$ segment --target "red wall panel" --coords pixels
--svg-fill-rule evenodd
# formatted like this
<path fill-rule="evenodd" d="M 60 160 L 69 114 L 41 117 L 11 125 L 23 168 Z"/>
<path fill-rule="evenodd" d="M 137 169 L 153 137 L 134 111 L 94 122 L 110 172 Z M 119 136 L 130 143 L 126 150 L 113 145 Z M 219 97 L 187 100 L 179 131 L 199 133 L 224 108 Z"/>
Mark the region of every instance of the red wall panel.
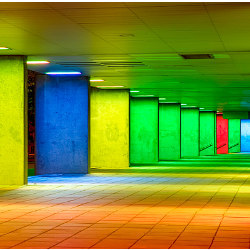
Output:
<path fill-rule="evenodd" d="M 227 154 L 228 152 L 228 119 L 223 119 L 223 115 L 221 114 L 217 114 L 216 125 L 216 131 L 217 149 L 217 154 Z"/>

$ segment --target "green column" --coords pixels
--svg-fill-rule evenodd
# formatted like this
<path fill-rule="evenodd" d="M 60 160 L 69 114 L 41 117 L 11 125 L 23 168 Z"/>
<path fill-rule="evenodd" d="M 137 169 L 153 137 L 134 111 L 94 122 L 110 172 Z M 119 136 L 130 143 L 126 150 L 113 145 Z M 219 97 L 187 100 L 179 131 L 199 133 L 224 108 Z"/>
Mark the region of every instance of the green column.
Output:
<path fill-rule="evenodd" d="M 195 157 L 199 156 L 199 110 L 196 108 L 182 108 L 181 111 L 181 157 Z"/>
<path fill-rule="evenodd" d="M 215 153 L 215 128 L 215 120 L 216 122 L 215 112 L 211 111 L 201 111 L 200 114 L 200 154 L 201 156 L 210 155 L 214 155 Z"/>
<path fill-rule="evenodd" d="M 24 185 L 27 181 L 27 175 L 28 171 L 27 166 L 27 161 L 28 157 L 27 150 L 27 90 L 26 83 L 26 61 L 24 56 L 1 56 L 0 59 L 0 185 Z"/>
<path fill-rule="evenodd" d="M 141 164 L 146 163 L 153 163 L 158 162 L 158 98 L 131 98 L 130 101 L 130 163 L 137 163 Z"/>
<path fill-rule="evenodd" d="M 228 145 L 229 153 L 234 153 L 239 152 L 241 151 L 240 146 L 241 129 L 240 126 L 240 119 L 229 119 L 228 122 Z"/>
<path fill-rule="evenodd" d="M 159 160 L 173 160 L 180 159 L 180 115 L 180 104 L 172 104 L 163 103 L 159 104 Z"/>

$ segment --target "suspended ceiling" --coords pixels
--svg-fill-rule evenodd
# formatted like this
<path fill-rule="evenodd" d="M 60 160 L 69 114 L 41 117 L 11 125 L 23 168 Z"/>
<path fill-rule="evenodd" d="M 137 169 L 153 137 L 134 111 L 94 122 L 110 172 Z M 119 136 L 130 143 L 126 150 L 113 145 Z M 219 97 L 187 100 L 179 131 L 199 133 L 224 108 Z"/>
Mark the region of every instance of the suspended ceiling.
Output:
<path fill-rule="evenodd" d="M 192 106 L 196 106 L 211 110 L 250 110 L 250 3 L 159 3 L 155 2 L 137 3 L 129 2 L 107 3 L 103 2 L 97 3 L 84 2 L 80 3 L 48 3 L 44 2 L 36 3 L 1 3 L 0 4 L 0 46 L 6 46 L 12 50 L 0 51 L 0 55 L 28 55 L 28 60 L 50 60 L 51 64 L 44 66 L 29 66 L 30 69 L 43 73 L 58 70 L 77 70 L 93 78 L 104 79 L 103 85 L 122 85 L 128 88 L 141 91 L 132 95 L 153 95 L 163 98 L 168 102 L 180 102 Z M 213 54 L 214 59 L 183 59 L 179 54 L 205 54 Z M 93 87 L 101 83 L 92 83 Z"/>

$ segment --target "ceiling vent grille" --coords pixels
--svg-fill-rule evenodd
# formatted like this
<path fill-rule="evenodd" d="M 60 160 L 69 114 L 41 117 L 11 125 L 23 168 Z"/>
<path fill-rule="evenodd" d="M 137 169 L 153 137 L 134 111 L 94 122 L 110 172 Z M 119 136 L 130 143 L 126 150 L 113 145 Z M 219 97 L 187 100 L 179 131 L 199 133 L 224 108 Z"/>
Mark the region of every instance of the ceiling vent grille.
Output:
<path fill-rule="evenodd" d="M 180 54 L 180 56 L 181 56 L 185 59 L 214 59 L 214 56 L 211 54 Z"/>

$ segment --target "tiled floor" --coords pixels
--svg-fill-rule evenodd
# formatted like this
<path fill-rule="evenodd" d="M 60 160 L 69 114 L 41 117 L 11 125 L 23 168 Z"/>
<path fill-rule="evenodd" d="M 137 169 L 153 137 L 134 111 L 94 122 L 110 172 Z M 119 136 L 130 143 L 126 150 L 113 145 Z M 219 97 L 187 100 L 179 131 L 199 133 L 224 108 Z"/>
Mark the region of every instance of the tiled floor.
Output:
<path fill-rule="evenodd" d="M 0 196 L 0 248 L 160 248 L 249 248 L 250 226 L 250 164 L 231 164 L 226 166 L 209 163 L 201 166 L 189 162 L 184 166 L 173 165 L 169 167 L 134 167 L 126 171 L 96 171 L 90 175 L 80 176 L 35 176 L 29 177 L 29 185 L 18 188 L 1 187 Z"/>

